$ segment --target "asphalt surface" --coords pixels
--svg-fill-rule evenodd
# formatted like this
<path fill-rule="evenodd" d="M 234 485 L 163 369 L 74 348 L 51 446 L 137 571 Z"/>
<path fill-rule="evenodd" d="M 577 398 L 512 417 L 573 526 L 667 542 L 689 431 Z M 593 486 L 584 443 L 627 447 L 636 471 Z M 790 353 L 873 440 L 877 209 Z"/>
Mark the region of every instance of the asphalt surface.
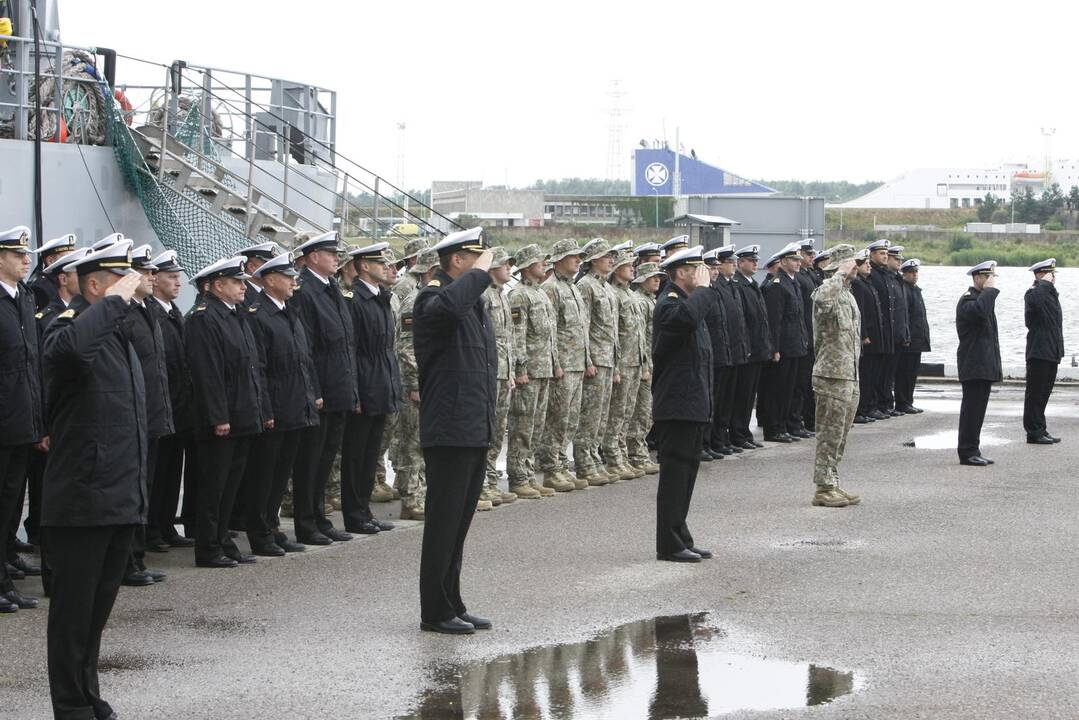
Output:
<path fill-rule="evenodd" d="M 170 578 L 154 588 L 123 588 L 103 642 L 102 692 L 122 718 L 391 718 L 411 713 L 448 667 L 471 666 L 537 646 L 579 642 L 620 625 L 659 616 L 706 612 L 726 650 L 746 656 L 813 663 L 856 673 L 856 692 L 812 708 L 736 713 L 730 717 L 885 718 L 1061 718 L 1079 715 L 1079 600 L 1079 562 L 1075 558 L 1079 501 L 1074 472 L 1079 444 L 1079 390 L 1059 387 L 1051 404 L 1050 430 L 1064 441 L 1052 447 L 1026 445 L 1021 425 L 1022 387 L 1003 386 L 990 402 L 985 434 L 998 442 L 983 451 L 997 463 L 990 468 L 960 467 L 954 450 L 918 447 L 925 437 L 956 430 L 958 387 L 944 383 L 919 390 L 926 413 L 854 428 L 841 471 L 846 489 L 863 495 L 862 505 L 844 509 L 811 508 L 812 441 L 766 449 L 702 466 L 690 519 L 699 546 L 715 550 L 716 559 L 696 565 L 657 563 L 654 558 L 654 476 L 543 500 L 522 501 L 477 516 L 466 551 L 463 583 L 471 610 L 493 618 L 494 631 L 453 639 L 418 632 L 418 563 L 422 530 L 411 522 L 391 532 L 231 570 L 196 570 L 189 549 L 152 557 Z M 0 718 L 50 718 L 45 657 L 46 601 L 43 608 L 0 617 Z M 36 579 L 18 585 L 37 592 Z M 377 507 L 389 517 L 396 503 Z M 542 713 L 517 709 L 517 718 Z"/>

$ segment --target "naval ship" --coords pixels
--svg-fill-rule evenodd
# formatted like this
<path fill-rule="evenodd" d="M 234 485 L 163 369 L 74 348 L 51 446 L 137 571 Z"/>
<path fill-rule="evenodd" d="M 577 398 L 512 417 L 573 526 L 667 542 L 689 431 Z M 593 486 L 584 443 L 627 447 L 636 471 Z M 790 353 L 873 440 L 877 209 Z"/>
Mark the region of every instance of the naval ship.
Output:
<path fill-rule="evenodd" d="M 337 152 L 337 92 L 312 84 L 175 60 L 131 57 L 116 49 L 67 45 L 62 40 L 59 0 L 0 0 L 0 228 L 23 224 L 31 228 L 35 245 L 70 232 L 85 246 L 113 232 L 176 251 L 185 268 L 196 270 L 249 244 L 274 240 L 287 250 L 301 233 L 337 230 L 345 237 L 394 241 L 416 233 L 438 236 L 457 228 L 454 223 L 371 170 Z"/>

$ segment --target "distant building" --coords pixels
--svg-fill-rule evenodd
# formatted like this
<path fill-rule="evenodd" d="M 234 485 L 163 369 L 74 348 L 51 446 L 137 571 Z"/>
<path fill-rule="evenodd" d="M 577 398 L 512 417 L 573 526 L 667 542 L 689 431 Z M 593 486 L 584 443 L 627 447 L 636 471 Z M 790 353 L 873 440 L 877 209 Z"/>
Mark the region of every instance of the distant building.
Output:
<path fill-rule="evenodd" d="M 542 227 L 549 224 L 578 224 L 627 227 L 643 224 L 639 206 L 639 199 L 620 196 L 547 194 L 537 190 L 518 190 L 495 188 L 484 188 L 481 181 L 433 181 L 431 191 L 431 205 L 434 210 L 455 221 L 462 215 L 474 217 L 483 225 L 498 227 Z"/>
<path fill-rule="evenodd" d="M 765 196 L 777 194 L 776 190 L 690 156 L 683 155 L 666 148 L 639 148 L 634 151 L 634 170 L 630 193 L 636 196 L 667 195 L 714 195 Z"/>

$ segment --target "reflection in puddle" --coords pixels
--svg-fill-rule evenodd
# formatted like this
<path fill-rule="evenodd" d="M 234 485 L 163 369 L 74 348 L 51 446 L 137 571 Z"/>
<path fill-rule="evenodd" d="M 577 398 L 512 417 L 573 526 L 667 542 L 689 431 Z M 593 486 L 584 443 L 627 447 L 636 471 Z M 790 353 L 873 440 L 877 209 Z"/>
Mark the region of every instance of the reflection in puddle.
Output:
<path fill-rule="evenodd" d="M 956 449 L 958 444 L 958 430 L 947 430 L 939 432 L 915 437 L 912 441 L 905 442 L 903 446 L 925 449 Z M 990 447 L 1008 444 L 1009 440 L 996 435 L 983 433 L 980 437 L 980 445 Z"/>
<path fill-rule="evenodd" d="M 742 710 L 772 710 L 824 704 L 858 689 L 861 680 L 854 673 L 810 664 L 744 656 L 725 651 L 723 632 L 707 624 L 707 613 L 657 618 L 619 626 L 594 639 L 575 644 L 537 648 L 462 667 L 437 666 L 433 686 L 424 694 L 417 709 L 403 717 L 415 719 L 576 718 L 661 719 L 707 717 Z"/>

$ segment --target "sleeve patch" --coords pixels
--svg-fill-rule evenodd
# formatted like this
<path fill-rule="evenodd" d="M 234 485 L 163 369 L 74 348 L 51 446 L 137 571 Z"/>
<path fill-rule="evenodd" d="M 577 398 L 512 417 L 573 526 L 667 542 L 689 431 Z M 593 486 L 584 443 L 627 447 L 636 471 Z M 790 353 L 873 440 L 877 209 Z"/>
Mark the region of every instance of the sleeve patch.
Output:
<path fill-rule="evenodd" d="M 523 318 L 520 308 L 512 308 L 510 314 L 512 319 L 514 323 L 520 322 Z"/>
<path fill-rule="evenodd" d="M 76 311 L 72 309 L 66 310 L 58 316 L 58 319 L 69 319 L 75 317 Z"/>

